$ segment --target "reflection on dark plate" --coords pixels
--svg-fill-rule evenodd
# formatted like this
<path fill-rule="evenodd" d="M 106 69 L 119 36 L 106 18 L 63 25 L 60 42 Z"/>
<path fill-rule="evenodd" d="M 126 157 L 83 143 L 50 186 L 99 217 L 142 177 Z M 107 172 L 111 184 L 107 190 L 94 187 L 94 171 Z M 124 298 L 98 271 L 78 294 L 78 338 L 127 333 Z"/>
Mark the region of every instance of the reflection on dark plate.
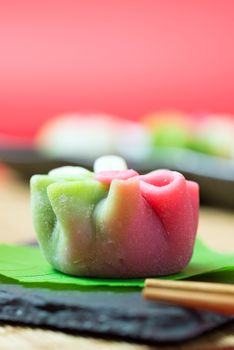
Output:
<path fill-rule="evenodd" d="M 179 171 L 185 175 L 187 179 L 196 181 L 200 184 L 201 192 L 201 199 L 202 203 L 210 204 L 216 206 L 221 206 L 229 208 L 234 208 L 234 160 L 228 160 L 197 153 L 192 151 L 182 150 L 177 150 L 161 149 L 157 154 L 144 161 L 134 162 L 128 161 L 129 167 L 135 169 L 141 173 L 145 173 L 158 168 L 167 168 Z M 56 167 L 67 165 L 79 165 L 92 169 L 92 161 L 85 159 L 62 159 L 50 158 L 31 148 L 23 149 L 6 149 L 2 148 L 0 151 L 0 161 L 2 161 L 15 170 L 28 180 L 34 174 L 40 173 L 43 174 Z"/>

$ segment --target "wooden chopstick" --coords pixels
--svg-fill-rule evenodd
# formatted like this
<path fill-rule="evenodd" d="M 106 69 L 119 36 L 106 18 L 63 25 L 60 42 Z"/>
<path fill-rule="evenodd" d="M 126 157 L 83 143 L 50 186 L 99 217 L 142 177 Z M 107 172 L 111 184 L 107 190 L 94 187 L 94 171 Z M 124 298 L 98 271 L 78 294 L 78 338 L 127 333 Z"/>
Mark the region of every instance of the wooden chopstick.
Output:
<path fill-rule="evenodd" d="M 234 315 L 234 285 L 221 284 L 215 283 L 194 282 L 188 281 L 180 281 L 158 280 L 149 279 L 145 281 L 145 286 L 143 293 L 144 298 L 150 300 L 168 302 L 183 306 L 192 308 L 205 309 L 210 311 L 219 312 L 228 315 Z"/>
<path fill-rule="evenodd" d="M 145 287 L 149 287 L 164 288 L 180 290 L 197 291 L 201 291 L 213 293 L 219 293 L 230 294 L 234 296 L 234 285 L 230 284 L 215 283 L 188 281 L 179 280 L 179 281 L 166 280 L 158 279 L 146 279 L 145 283 Z"/>

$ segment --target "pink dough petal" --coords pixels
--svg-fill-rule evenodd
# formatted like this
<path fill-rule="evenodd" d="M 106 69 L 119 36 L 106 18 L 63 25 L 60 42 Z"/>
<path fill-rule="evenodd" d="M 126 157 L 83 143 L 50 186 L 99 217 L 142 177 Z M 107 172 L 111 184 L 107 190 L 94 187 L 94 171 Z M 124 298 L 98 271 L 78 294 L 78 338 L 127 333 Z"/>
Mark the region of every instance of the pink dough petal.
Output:
<path fill-rule="evenodd" d="M 95 178 L 102 183 L 108 185 L 114 180 L 126 180 L 128 179 L 136 176 L 139 175 L 137 172 L 131 169 L 127 169 L 129 170 L 113 171 L 102 171 L 95 174 Z"/>
<path fill-rule="evenodd" d="M 194 213 L 196 204 L 191 198 L 191 193 L 194 192 L 194 198 L 195 196 L 195 188 L 193 185 L 189 185 L 190 191 L 187 187 L 186 179 L 179 173 L 166 170 L 159 170 L 140 177 L 141 183 L 141 192 L 144 197 L 153 208 L 156 213 L 160 218 L 166 230 L 171 248 L 171 256 L 175 256 L 189 260 L 191 256 L 193 246 L 196 232 L 194 228 L 197 226 L 197 217 Z"/>
<path fill-rule="evenodd" d="M 180 173 L 163 170 L 159 170 L 140 177 L 141 183 L 141 192 L 144 197 L 151 205 L 164 223 L 166 230 L 170 235 L 178 235 L 178 229 L 183 231 L 184 227 L 188 228 L 195 227 L 191 221 L 194 215 L 190 216 L 193 210 L 190 196 L 188 193 L 186 181 L 184 177 Z"/>

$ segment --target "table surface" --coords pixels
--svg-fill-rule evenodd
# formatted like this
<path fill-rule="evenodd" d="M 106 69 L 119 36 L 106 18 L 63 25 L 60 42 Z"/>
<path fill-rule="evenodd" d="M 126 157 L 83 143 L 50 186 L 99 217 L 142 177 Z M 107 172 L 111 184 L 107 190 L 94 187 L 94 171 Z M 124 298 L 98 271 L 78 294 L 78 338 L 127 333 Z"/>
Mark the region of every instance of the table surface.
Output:
<path fill-rule="evenodd" d="M 127 342 L 98 339 L 87 337 L 76 336 L 55 331 L 45 330 L 38 328 L 19 327 L 7 325 L 0 325 L 0 339 L 1 349 L 25 349 L 49 349 L 66 348 L 66 350 L 77 348 L 82 349 L 107 349 L 146 350 L 161 349 L 161 347 L 131 344 Z M 30 205 L 28 185 L 10 172 L 5 170 L 0 172 L 0 241 L 12 243 L 22 241 L 26 241 L 34 239 L 34 232 L 31 221 L 30 212 Z M 234 217 L 233 212 L 205 207 L 201 209 L 200 215 L 199 234 L 207 244 L 211 247 L 224 252 L 234 252 Z M 219 330 L 203 336 L 197 340 L 175 347 L 163 347 L 164 350 L 169 350 L 178 349 L 182 350 L 189 349 L 225 349 L 234 347 L 234 325 L 230 325 Z M 12 220 L 12 214 L 14 214 L 14 220 Z"/>

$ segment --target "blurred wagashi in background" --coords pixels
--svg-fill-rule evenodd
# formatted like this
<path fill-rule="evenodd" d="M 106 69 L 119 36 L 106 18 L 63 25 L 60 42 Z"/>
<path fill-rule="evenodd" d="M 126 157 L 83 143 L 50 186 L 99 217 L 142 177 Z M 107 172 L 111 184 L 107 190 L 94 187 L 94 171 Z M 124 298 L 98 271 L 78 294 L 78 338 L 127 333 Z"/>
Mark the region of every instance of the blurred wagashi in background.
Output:
<path fill-rule="evenodd" d="M 234 158 L 234 120 L 233 116 L 221 114 L 207 114 L 209 115 L 204 115 L 200 118 L 198 118 L 196 124 L 195 129 L 195 133 L 194 142 L 192 146 L 194 150 L 213 155 L 225 158 Z"/>
<path fill-rule="evenodd" d="M 118 118 L 114 116 L 100 113 L 86 114 L 72 113 L 74 114 L 63 114 L 51 119 L 43 125 L 39 131 L 35 141 L 36 148 L 45 155 L 59 158 L 82 159 L 92 162 L 99 156 L 110 154 L 115 154 L 120 155 L 130 160 L 141 159 L 145 158 L 150 147 L 149 136 L 148 132 L 144 126 L 137 122 Z"/>
<path fill-rule="evenodd" d="M 163 148 L 174 149 L 186 149 L 210 155 L 226 158 L 232 158 L 234 155 L 234 118 L 230 116 L 218 114 L 201 114 L 203 115 L 185 113 L 177 110 L 167 110 L 148 115 L 142 118 L 142 122 L 146 127 L 149 133 L 151 141 L 151 146 L 155 154 Z"/>
<path fill-rule="evenodd" d="M 132 121 L 105 114 L 98 113 L 88 114 L 77 113 L 60 115 L 50 120 L 43 125 L 39 131 L 35 141 L 36 148 L 45 155 L 49 157 L 53 157 L 62 159 L 83 160 L 90 164 L 99 156 L 110 154 L 114 154 L 122 156 L 129 161 L 137 162 L 146 161 L 159 157 L 162 150 L 169 150 L 170 157 L 170 150 L 188 150 L 213 156 L 225 158 L 233 158 L 234 154 L 234 119 L 227 115 L 215 114 L 208 114 L 196 115 L 174 110 L 168 110 L 155 113 L 145 116 L 138 121 Z"/>

